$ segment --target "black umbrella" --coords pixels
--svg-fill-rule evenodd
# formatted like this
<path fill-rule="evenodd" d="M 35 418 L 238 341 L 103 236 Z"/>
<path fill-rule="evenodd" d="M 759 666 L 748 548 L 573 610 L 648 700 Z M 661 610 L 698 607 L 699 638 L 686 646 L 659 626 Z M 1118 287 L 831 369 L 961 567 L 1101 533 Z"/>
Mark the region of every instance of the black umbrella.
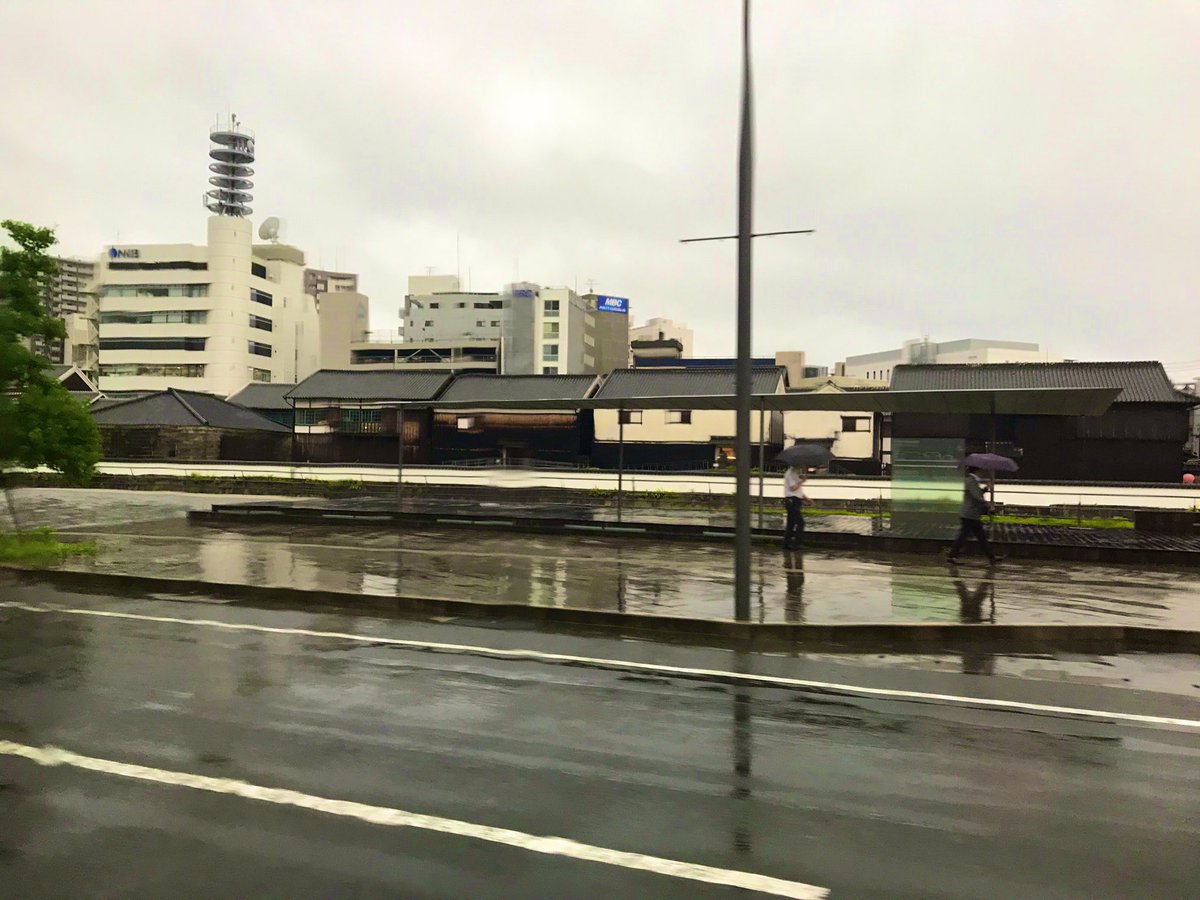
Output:
<path fill-rule="evenodd" d="M 834 457 L 829 447 L 821 443 L 798 443 L 786 448 L 775 457 L 776 462 L 789 466 L 811 468 L 826 467 Z"/>

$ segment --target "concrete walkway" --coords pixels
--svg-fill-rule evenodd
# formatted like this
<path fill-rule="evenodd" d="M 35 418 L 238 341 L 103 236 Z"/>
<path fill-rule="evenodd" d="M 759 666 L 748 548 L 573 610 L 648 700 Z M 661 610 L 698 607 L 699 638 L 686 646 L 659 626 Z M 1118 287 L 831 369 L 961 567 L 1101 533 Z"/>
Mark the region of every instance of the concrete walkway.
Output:
<path fill-rule="evenodd" d="M 723 543 L 634 539 L 584 533 L 520 535 L 459 528 L 332 525 L 284 522 L 190 523 L 184 514 L 223 498 L 126 492 L 39 489 L 18 492 L 20 511 L 30 524 L 47 524 L 99 544 L 97 556 L 72 559 L 67 565 L 76 570 L 360 593 L 377 596 L 414 596 L 722 619 L 731 617 L 731 548 Z M 1200 576 L 1187 569 L 1120 567 L 1012 560 L 993 572 L 976 563 L 953 570 L 931 557 L 817 550 L 787 555 L 769 544 L 755 547 L 753 594 L 758 621 L 819 623 L 920 622 L 1074 623 L 1138 625 L 1200 629 Z"/>

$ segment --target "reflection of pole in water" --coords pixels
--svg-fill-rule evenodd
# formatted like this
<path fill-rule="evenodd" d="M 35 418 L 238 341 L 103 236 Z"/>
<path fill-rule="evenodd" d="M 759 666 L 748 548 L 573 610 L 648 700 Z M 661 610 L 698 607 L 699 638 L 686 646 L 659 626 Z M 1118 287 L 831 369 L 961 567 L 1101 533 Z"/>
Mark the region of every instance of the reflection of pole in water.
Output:
<path fill-rule="evenodd" d="M 732 834 L 734 852 L 749 853 L 752 849 L 751 829 L 750 825 L 752 758 L 752 695 L 748 689 L 742 688 L 734 691 L 732 695 L 733 711 L 732 748 L 733 774 L 733 788 L 731 794 L 735 802 Z M 736 653 L 734 659 L 734 670 L 741 673 L 747 670 L 744 654 Z"/>
<path fill-rule="evenodd" d="M 786 583 L 786 589 L 784 615 L 785 621 L 793 623 L 803 621 L 803 612 L 804 608 L 803 593 L 805 578 L 803 553 L 798 551 L 791 551 L 784 556 Z"/>

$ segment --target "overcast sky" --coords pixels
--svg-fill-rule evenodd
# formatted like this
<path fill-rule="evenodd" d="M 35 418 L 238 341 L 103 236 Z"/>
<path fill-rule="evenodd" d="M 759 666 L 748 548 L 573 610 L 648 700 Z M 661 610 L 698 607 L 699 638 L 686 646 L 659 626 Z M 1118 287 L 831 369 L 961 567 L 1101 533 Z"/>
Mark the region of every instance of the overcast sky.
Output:
<path fill-rule="evenodd" d="M 696 329 L 698 354 L 728 354 L 734 347 L 735 244 L 679 245 L 678 238 L 735 232 L 739 3 L 734 0 L 389 0 L 380 3 L 1 0 L 0 78 L 8 103 L 0 124 L 0 214 L 57 226 L 63 252 L 90 256 L 111 242 L 204 242 L 208 126 L 231 109 L 257 134 L 255 221 L 280 215 L 312 265 L 356 271 L 372 301 L 372 327 L 393 329 L 408 274 L 460 270 L 474 290 L 495 290 L 518 278 L 631 297 L 636 320 L 656 315 L 686 320 Z M 1071 358 L 1164 360 L 1175 377 L 1200 374 L 1196 293 L 1200 278 L 1200 3 L 1188 2 L 988 2 L 755 0 L 754 25 L 758 152 L 756 230 L 816 227 L 816 234 L 756 241 L 754 352 L 801 348 L 823 365 L 927 333 L 936 340 L 977 337 L 1035 341 Z"/>

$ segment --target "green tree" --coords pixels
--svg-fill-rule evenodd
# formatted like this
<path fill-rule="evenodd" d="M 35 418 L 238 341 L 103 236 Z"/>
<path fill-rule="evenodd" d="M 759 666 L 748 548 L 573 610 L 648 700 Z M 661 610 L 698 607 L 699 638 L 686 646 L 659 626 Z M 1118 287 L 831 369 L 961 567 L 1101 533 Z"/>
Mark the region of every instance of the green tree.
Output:
<path fill-rule="evenodd" d="M 73 398 L 52 375 L 48 362 L 32 352 L 29 342 L 36 337 L 46 341 L 65 338 L 64 324 L 47 314 L 42 298 L 44 286 L 58 266 L 46 251 L 56 243 L 53 230 L 6 219 L 2 224 L 17 249 L 0 247 L 0 466 L 46 466 L 61 472 L 69 482 L 82 484 L 90 480 L 101 454 L 99 431 L 84 405 Z"/>

